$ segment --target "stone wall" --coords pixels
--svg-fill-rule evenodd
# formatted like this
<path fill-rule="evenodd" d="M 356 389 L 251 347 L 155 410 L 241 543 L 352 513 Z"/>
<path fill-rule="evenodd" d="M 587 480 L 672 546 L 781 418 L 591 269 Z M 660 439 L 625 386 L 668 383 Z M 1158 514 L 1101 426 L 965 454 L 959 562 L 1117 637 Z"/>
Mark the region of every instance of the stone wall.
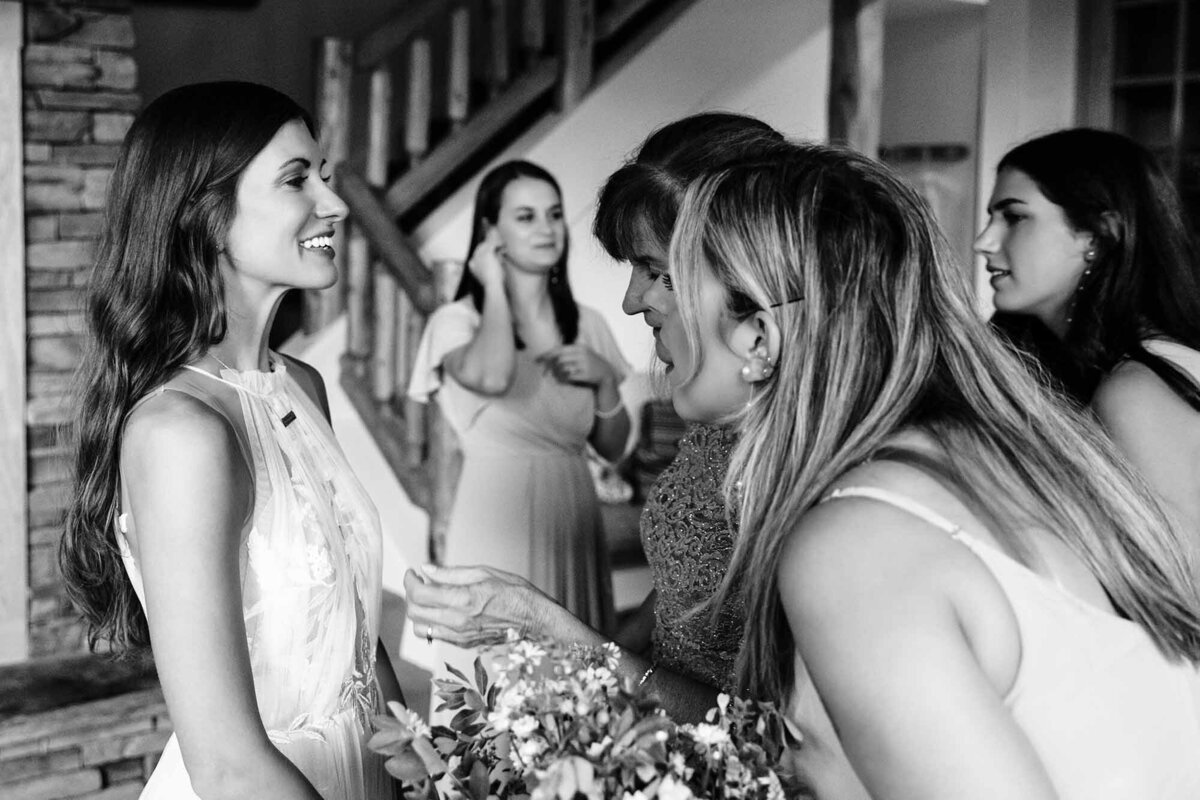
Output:
<path fill-rule="evenodd" d="M 84 647 L 83 627 L 65 597 L 56 563 L 70 470 L 59 430 L 68 413 L 67 395 L 71 376 L 80 356 L 83 322 L 81 299 L 99 237 L 106 186 L 121 141 L 141 103 L 137 88 L 137 70 L 132 54 L 134 35 L 128 0 L 65 0 L 55 3 L 28 2 L 25 9 L 24 90 L 24 158 L 28 335 L 29 565 L 30 608 L 29 649 L 31 659 L 77 652 Z"/>
<path fill-rule="evenodd" d="M 155 675 L 148 665 L 137 661 L 113 662 L 90 655 L 36 661 L 0 669 L 0 796 L 6 800 L 38 800 L 69 797 L 86 800 L 137 798 L 173 729 Z"/>

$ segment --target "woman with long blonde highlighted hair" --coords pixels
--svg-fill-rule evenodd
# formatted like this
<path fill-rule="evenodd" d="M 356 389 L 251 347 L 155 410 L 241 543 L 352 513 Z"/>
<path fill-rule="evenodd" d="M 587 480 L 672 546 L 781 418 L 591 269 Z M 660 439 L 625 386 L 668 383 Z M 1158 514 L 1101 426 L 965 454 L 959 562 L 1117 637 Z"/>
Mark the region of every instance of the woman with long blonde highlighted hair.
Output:
<path fill-rule="evenodd" d="M 915 193 L 878 163 L 839 148 L 799 144 L 787 155 L 725 170 L 690 188 L 671 243 L 670 270 L 680 293 L 680 311 L 663 326 L 662 336 L 676 358 L 670 376 L 675 406 L 685 419 L 736 419 L 742 431 L 725 486 L 741 530 L 726 585 L 743 587 L 748 627 L 737 670 L 743 692 L 790 701 L 792 713 L 812 734 L 799 759 L 819 797 L 912 798 L 1191 798 L 1200 796 L 1200 603 L 1179 534 L 1098 429 L 1036 384 L 1016 357 L 978 319 L 964 273 L 951 259 L 928 209 Z"/>

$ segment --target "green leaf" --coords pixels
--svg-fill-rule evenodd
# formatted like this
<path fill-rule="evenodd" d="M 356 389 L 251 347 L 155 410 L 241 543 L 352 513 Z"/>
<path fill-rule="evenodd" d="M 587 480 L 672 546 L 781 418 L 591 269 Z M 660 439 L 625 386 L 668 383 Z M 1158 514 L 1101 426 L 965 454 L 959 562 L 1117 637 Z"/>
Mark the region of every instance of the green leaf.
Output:
<path fill-rule="evenodd" d="M 474 661 L 474 666 L 475 684 L 481 694 L 485 694 L 488 689 L 488 674 L 482 662 L 482 656 L 477 656 Z"/>
<path fill-rule="evenodd" d="M 473 719 L 477 717 L 478 712 L 469 708 L 464 708 L 453 717 L 450 723 L 450 727 L 457 731 L 461 732 L 465 726 L 469 724 Z"/>
<path fill-rule="evenodd" d="M 419 737 L 413 740 L 413 749 L 419 757 L 429 775 L 435 777 L 445 773 L 447 769 L 446 763 L 432 743 L 423 737 Z"/>
<path fill-rule="evenodd" d="M 413 750 L 393 756 L 384 762 L 385 769 L 394 777 L 405 783 L 416 784 L 430 777 L 421 758 Z"/>
<path fill-rule="evenodd" d="M 369 749 L 382 754 L 393 755 L 408 749 L 415 735 L 412 731 L 402 727 L 381 728 L 368 740 L 367 745 Z"/>
<path fill-rule="evenodd" d="M 445 666 L 450 673 L 461 680 L 461 682 L 467 686 L 470 686 L 471 682 L 462 672 L 448 663 Z"/>
<path fill-rule="evenodd" d="M 487 800 L 490 786 L 489 776 L 487 766 L 482 760 L 477 760 L 472 764 L 468 781 L 471 792 L 471 796 L 477 800 Z"/>

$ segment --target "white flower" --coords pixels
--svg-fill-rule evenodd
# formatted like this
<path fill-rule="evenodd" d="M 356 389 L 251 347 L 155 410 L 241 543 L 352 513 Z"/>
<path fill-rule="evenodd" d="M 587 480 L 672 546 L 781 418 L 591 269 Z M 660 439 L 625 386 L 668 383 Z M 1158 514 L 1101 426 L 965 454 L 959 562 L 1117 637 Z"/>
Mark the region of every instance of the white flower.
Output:
<path fill-rule="evenodd" d="M 592 742 L 587 748 L 586 751 L 588 757 L 594 760 L 599 761 L 612 743 L 612 738 L 606 735 L 602 740 Z"/>
<path fill-rule="evenodd" d="M 657 795 L 660 800 L 691 800 L 694 796 L 690 789 L 684 784 L 678 781 L 671 775 L 667 775 L 660 782 Z"/>
<path fill-rule="evenodd" d="M 540 738 L 531 738 L 522 742 L 518 748 L 518 754 L 520 758 L 524 763 L 529 764 L 540 755 L 547 750 L 548 746 L 546 742 Z"/>
<path fill-rule="evenodd" d="M 696 741 L 709 747 L 721 746 L 730 742 L 729 736 L 723 729 L 718 726 L 706 723 L 697 723 L 694 729 L 693 735 Z"/>
<path fill-rule="evenodd" d="M 522 739 L 528 738 L 531 734 L 537 730 L 539 724 L 536 718 L 530 715 L 525 715 L 511 722 L 509 727 L 515 736 Z"/>

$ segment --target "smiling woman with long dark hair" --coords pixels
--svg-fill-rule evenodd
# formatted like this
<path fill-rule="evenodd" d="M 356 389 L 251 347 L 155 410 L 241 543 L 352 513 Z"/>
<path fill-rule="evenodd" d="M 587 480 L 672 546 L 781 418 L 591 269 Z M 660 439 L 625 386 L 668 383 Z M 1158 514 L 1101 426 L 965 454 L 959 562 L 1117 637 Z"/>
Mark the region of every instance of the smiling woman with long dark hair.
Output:
<path fill-rule="evenodd" d="M 304 363 L 268 351 L 266 334 L 285 290 L 328 288 L 337 278 L 330 238 L 347 208 L 326 184 L 327 174 L 308 114 L 289 98 L 264 86 L 232 82 L 186 86 L 167 93 L 144 109 L 126 137 L 110 183 L 105 232 L 88 294 L 89 353 L 81 368 L 75 482 L 60 558 L 69 590 L 90 624 L 91 641 L 106 640 L 119 652 L 151 648 L 175 730 L 142 798 L 370 798 L 390 796 L 391 781 L 365 743 L 372 715 L 397 688 L 390 666 L 375 650 L 381 614 L 380 533 L 376 511 L 332 436 L 321 377 Z"/>

